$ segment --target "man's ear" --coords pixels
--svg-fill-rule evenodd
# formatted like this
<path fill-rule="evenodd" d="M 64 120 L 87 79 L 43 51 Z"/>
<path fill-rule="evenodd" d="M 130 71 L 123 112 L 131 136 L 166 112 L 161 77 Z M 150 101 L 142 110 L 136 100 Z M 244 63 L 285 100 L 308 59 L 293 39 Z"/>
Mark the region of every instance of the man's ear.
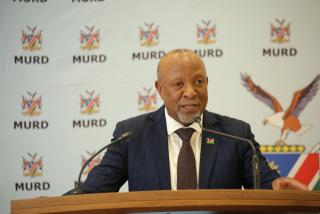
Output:
<path fill-rule="evenodd" d="M 158 93 L 162 99 L 162 87 L 158 80 L 156 81 L 155 82 L 155 86 L 158 92 Z"/>

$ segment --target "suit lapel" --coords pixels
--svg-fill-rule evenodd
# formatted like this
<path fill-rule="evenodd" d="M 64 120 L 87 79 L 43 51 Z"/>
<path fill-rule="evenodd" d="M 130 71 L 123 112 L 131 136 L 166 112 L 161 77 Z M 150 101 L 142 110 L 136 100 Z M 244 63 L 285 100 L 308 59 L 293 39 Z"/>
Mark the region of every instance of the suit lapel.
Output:
<path fill-rule="evenodd" d="M 161 183 L 161 189 L 171 189 L 170 172 L 169 160 L 168 147 L 168 141 L 166 123 L 164 111 L 164 107 L 162 107 L 149 117 L 149 122 L 147 126 L 148 140 L 147 142 L 151 142 L 153 154 L 153 156 L 155 159 L 157 170 L 158 170 Z"/>
<path fill-rule="evenodd" d="M 220 136 L 210 133 L 203 131 L 202 136 L 200 160 L 199 184 L 199 189 L 205 189 L 209 188 L 210 180 L 212 179 L 218 148 L 221 141 L 220 140 Z M 209 112 L 205 111 L 203 117 L 203 127 L 215 130 L 216 128 L 217 123 L 217 119 L 212 115 L 209 116 Z M 213 139 L 214 143 L 211 143 Z"/>

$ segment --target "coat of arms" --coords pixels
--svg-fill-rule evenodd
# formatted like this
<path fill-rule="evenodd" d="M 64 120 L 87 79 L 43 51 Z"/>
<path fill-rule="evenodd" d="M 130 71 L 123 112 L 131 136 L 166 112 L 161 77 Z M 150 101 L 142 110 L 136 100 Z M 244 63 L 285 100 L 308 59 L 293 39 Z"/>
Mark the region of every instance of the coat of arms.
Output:
<path fill-rule="evenodd" d="M 207 21 L 202 20 L 202 26 L 198 25 L 197 26 L 197 33 L 196 31 L 197 38 L 197 42 L 201 44 L 207 45 L 209 44 L 213 44 L 215 43 L 216 31 L 216 26 L 212 24 L 211 26 L 211 20 Z"/>
<path fill-rule="evenodd" d="M 28 92 L 26 93 L 30 96 L 28 97 L 22 96 L 22 103 L 21 101 L 22 113 L 23 115 L 27 115 L 32 116 L 39 115 L 41 114 L 42 100 L 42 96 L 36 96 L 37 94 L 37 92 L 33 93 Z"/>
<path fill-rule="evenodd" d="M 143 88 L 144 94 L 140 94 L 142 93 L 138 92 L 138 102 L 139 108 L 138 106 L 139 111 L 148 111 L 156 109 L 157 99 L 157 93 L 154 91 L 152 91 L 152 88 L 146 89 L 147 88 Z"/>
<path fill-rule="evenodd" d="M 95 26 L 91 27 L 85 26 L 86 31 L 85 32 L 81 30 L 80 33 L 80 48 L 84 50 L 89 50 L 98 49 L 100 45 L 99 43 L 100 41 L 100 34 L 99 30 L 94 30 Z"/>
<path fill-rule="evenodd" d="M 139 35 L 140 41 L 140 45 L 143 46 L 149 47 L 157 45 L 159 42 L 159 26 L 153 26 L 153 23 L 149 24 L 148 23 L 144 23 L 146 27 L 145 29 L 141 27 L 139 27 L 140 31 Z"/>
<path fill-rule="evenodd" d="M 42 41 L 42 31 L 36 31 L 37 27 L 32 28 L 28 26 L 27 27 L 27 28 L 29 32 L 22 31 L 22 40 L 21 38 L 22 43 L 22 47 L 24 50 L 28 50 L 32 51 L 39 50 L 41 49 Z"/>
<path fill-rule="evenodd" d="M 86 175 L 91 171 L 93 167 L 99 164 L 101 160 L 101 155 L 98 155 L 98 156 L 89 162 L 83 172 L 84 175 Z M 95 152 L 89 153 L 91 152 L 87 151 L 86 152 L 88 156 L 88 158 L 87 158 L 83 155 L 81 155 L 82 161 L 82 167 L 90 157 L 95 154 Z"/>
<path fill-rule="evenodd" d="M 30 160 L 28 160 L 24 157 L 22 157 L 23 161 L 22 167 L 23 171 L 23 175 L 27 177 L 37 177 L 42 176 L 43 172 L 43 166 L 42 157 L 41 157 L 37 159 L 37 153 L 33 154 L 28 153 L 28 155 L 30 158 Z"/>
<path fill-rule="evenodd" d="M 271 28 L 270 32 L 271 36 L 271 40 L 273 43 L 277 43 L 281 44 L 284 43 L 289 42 L 290 38 L 290 23 L 289 23 L 285 25 L 285 19 L 284 19 L 280 21 L 277 19 L 276 18 L 277 25 L 278 26 L 276 26 L 271 23 Z"/>
<path fill-rule="evenodd" d="M 81 113 L 84 114 L 90 114 L 99 112 L 99 110 L 100 100 L 99 95 L 94 95 L 95 91 L 90 92 L 86 90 L 86 96 L 80 95 L 80 103 Z"/>

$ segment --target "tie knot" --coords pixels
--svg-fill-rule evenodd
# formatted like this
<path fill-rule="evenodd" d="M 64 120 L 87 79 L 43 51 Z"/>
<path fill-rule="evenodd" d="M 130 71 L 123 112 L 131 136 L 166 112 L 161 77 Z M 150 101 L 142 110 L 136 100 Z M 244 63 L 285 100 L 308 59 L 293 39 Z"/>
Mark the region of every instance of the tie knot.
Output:
<path fill-rule="evenodd" d="M 181 128 L 175 131 L 182 140 L 184 142 L 190 142 L 190 139 L 195 130 L 192 128 Z"/>

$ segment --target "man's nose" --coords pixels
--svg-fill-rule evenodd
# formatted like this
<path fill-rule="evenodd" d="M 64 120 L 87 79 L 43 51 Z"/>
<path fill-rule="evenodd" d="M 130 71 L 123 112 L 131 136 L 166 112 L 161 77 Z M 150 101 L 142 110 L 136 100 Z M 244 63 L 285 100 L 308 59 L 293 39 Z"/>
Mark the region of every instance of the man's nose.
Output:
<path fill-rule="evenodd" d="M 195 97 L 197 93 L 193 85 L 191 84 L 186 84 L 184 90 L 184 96 L 190 99 L 190 98 L 194 98 Z"/>

